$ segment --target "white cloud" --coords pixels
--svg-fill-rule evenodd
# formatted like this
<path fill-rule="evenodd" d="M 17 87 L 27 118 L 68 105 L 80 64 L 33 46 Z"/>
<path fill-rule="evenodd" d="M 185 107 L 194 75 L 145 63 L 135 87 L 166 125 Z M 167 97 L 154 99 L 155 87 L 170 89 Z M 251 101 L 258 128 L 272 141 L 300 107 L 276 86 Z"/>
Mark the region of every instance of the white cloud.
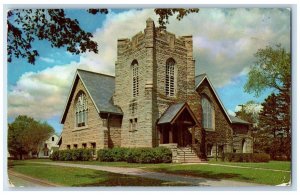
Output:
<path fill-rule="evenodd" d="M 235 75 L 247 74 L 249 67 L 253 62 L 253 54 L 260 48 L 264 48 L 267 44 L 282 43 L 288 50 L 290 42 L 290 21 L 289 12 L 285 10 L 259 9 L 241 9 L 233 10 L 210 9 L 202 8 L 198 14 L 192 14 L 180 21 L 172 17 L 168 26 L 168 31 L 180 36 L 185 35 L 193 35 L 194 45 L 194 57 L 196 61 L 196 73 L 206 72 L 215 86 L 216 87 L 225 86 Z M 130 38 L 139 32 L 144 30 L 147 18 L 151 17 L 157 24 L 157 17 L 151 9 L 143 10 L 131 10 L 117 14 L 112 12 L 109 13 L 101 28 L 97 29 L 94 35 L 94 40 L 98 42 L 99 48 L 99 54 L 89 53 L 80 56 L 80 62 L 51 67 L 39 72 L 28 72 L 22 75 L 15 86 L 10 86 L 10 90 L 8 93 L 9 116 L 15 116 L 21 114 L 25 114 L 42 119 L 46 119 L 54 116 L 61 116 L 64 106 L 74 74 L 76 68 L 80 67 L 90 70 L 114 75 L 114 68 L 117 55 L 117 38 Z M 50 58 L 41 58 L 42 61 L 55 62 Z M 228 113 L 234 113 L 230 109 Z"/>
<path fill-rule="evenodd" d="M 229 109 L 227 111 L 229 115 L 234 116 L 236 116 L 235 112 Z"/>
<path fill-rule="evenodd" d="M 245 103 L 247 104 L 243 105 L 244 108 L 242 109 L 246 109 L 244 110 L 248 113 L 258 114 L 262 109 L 263 107 L 261 104 L 255 103 Z M 240 105 L 239 105 L 235 107 L 235 112 L 240 111 L 242 108 L 242 106 Z"/>
<path fill-rule="evenodd" d="M 260 48 L 264 48 L 267 44 L 283 43 L 281 44 L 289 50 L 290 40 L 290 12 L 285 9 L 253 9 L 255 8 L 245 9 L 241 8 L 237 9 L 214 9 L 202 8 L 198 14 L 191 14 L 179 21 L 174 17 L 170 17 L 170 23 L 167 27 L 169 31 L 179 36 L 188 35 L 193 35 L 194 45 L 194 57 L 196 61 L 196 74 L 206 72 L 216 87 L 221 87 L 229 83 L 234 76 L 240 74 L 246 74 L 249 70 L 250 65 L 254 63 L 254 58 L 253 54 Z M 118 14 L 112 13 L 108 14 L 104 25 L 95 32 L 94 36 L 99 45 L 99 54 L 90 53 L 83 55 L 81 61 L 91 64 L 98 71 L 104 71 L 114 75 L 114 64 L 116 60 L 117 38 L 130 38 L 139 32 L 144 30 L 147 18 L 151 17 L 157 25 L 157 17 L 151 9 L 145 9 L 143 10 L 132 10 Z"/>
<path fill-rule="evenodd" d="M 53 63 L 56 61 L 54 59 L 45 57 L 40 57 L 41 60 L 48 63 Z"/>

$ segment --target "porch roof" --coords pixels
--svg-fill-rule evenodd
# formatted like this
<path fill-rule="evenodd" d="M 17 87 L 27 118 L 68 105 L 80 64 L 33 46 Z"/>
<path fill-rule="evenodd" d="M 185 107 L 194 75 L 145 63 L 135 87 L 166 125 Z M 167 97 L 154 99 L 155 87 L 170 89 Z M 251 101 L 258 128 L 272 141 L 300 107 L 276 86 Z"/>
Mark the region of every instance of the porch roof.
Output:
<path fill-rule="evenodd" d="M 174 104 L 168 107 L 168 108 L 162 115 L 159 120 L 157 124 L 159 125 L 169 123 L 174 123 L 179 115 L 180 115 L 186 108 L 188 112 L 193 120 L 194 120 L 195 124 L 196 125 L 200 126 L 196 118 L 190 108 L 186 102 L 182 102 L 184 103 L 180 103 Z"/>

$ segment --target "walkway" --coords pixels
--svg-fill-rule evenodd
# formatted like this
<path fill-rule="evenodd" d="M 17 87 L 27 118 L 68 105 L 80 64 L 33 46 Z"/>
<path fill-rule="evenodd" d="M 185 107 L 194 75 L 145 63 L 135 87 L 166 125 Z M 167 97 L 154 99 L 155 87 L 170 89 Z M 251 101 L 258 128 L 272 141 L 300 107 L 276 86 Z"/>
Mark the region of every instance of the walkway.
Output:
<path fill-rule="evenodd" d="M 9 170 L 8 171 L 8 176 L 10 184 L 9 188 L 10 187 L 58 187 L 59 185 L 51 183 L 47 181 L 35 178 L 25 175 Z"/>
<path fill-rule="evenodd" d="M 228 187 L 253 186 L 262 186 L 259 184 L 251 183 L 228 180 L 210 179 L 198 177 L 188 176 L 177 175 L 164 173 L 154 172 L 144 170 L 137 168 L 132 168 L 114 167 L 94 165 L 73 164 L 69 163 L 65 163 L 45 162 L 34 162 L 40 164 L 44 164 L 58 166 L 72 167 L 90 169 L 103 171 L 115 173 L 120 174 L 130 175 L 142 177 L 147 178 L 155 179 L 172 182 L 188 183 L 195 186 L 211 186 Z"/>

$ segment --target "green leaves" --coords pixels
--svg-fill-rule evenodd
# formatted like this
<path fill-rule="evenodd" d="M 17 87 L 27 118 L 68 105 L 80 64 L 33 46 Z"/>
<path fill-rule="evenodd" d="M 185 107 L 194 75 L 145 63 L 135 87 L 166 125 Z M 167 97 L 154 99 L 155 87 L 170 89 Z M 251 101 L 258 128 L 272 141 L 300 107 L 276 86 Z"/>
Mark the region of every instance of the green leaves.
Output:
<path fill-rule="evenodd" d="M 42 142 L 48 139 L 50 135 L 54 133 L 54 129 L 47 123 L 45 122 L 41 122 L 37 121 L 32 118 L 25 115 L 21 115 L 17 117 L 13 123 L 9 124 L 8 133 L 8 148 L 10 153 L 14 155 L 21 154 L 29 154 L 27 153 L 31 151 L 31 152 L 36 153 L 38 152 L 41 146 Z"/>
<path fill-rule="evenodd" d="M 92 40 L 93 36 L 90 32 L 84 31 L 80 26 L 79 22 L 75 19 L 67 18 L 63 9 L 14 9 L 7 12 L 7 23 L 8 27 L 7 38 L 7 46 L 8 62 L 12 62 L 13 58 L 27 58 L 28 63 L 35 64 L 36 58 L 39 54 L 38 51 L 32 48 L 33 41 L 37 38 L 39 40 L 48 40 L 52 47 L 58 48 L 65 47 L 71 54 L 80 54 L 88 51 L 91 52 L 98 53 L 98 43 Z M 159 16 L 159 20 L 160 28 L 166 29 L 166 26 L 169 22 L 169 17 L 177 14 L 176 18 L 180 20 L 187 15 L 191 13 L 197 13 L 200 9 L 181 9 L 178 8 L 174 9 L 154 9 L 155 13 Z M 88 9 L 87 11 L 92 14 L 107 14 L 109 9 Z"/>
<path fill-rule="evenodd" d="M 91 40 L 92 34 L 83 30 L 79 25 L 78 21 L 65 17 L 64 9 L 34 9 L 22 10 L 17 9 L 8 11 L 8 18 L 7 22 L 8 28 L 8 49 L 7 47 L 8 55 L 8 62 L 12 61 L 13 57 L 20 58 L 27 58 L 28 63 L 35 64 L 36 58 L 39 54 L 38 51 L 33 49 L 32 46 L 33 41 L 37 38 L 40 40 L 46 40 L 50 42 L 52 47 L 66 47 L 69 52 L 75 54 L 79 54 L 88 51 L 98 53 L 98 46 L 96 42 Z"/>
<path fill-rule="evenodd" d="M 257 97 L 266 89 L 269 88 L 273 89 L 278 92 L 284 90 L 284 86 L 290 87 L 291 79 L 291 56 L 289 52 L 288 52 L 279 44 L 274 47 L 268 46 L 264 49 L 259 49 L 254 55 L 256 58 L 255 64 L 252 66 L 250 71 L 248 75 L 248 80 L 244 88 L 246 92 L 250 93 L 254 92 Z"/>
<path fill-rule="evenodd" d="M 169 9 L 154 9 L 154 13 L 155 11 L 156 15 L 159 15 L 159 19 L 158 21 L 161 29 L 166 29 L 166 24 L 169 24 L 169 17 L 170 17 L 177 13 L 177 17 L 176 15 L 177 20 L 181 20 L 182 19 L 186 16 L 191 13 L 198 13 L 199 11 L 200 10 L 196 8 L 192 9 L 173 8 L 172 8 L 167 8 Z"/>

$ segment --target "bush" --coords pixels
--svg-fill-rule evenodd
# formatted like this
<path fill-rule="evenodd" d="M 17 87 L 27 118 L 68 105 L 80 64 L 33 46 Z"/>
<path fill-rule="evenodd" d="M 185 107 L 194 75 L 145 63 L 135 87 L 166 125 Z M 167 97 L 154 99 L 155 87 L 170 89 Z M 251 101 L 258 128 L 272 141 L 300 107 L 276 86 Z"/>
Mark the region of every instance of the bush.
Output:
<path fill-rule="evenodd" d="M 156 150 L 156 154 L 159 162 L 157 163 L 168 163 L 172 162 L 172 151 L 170 149 L 163 147 L 157 147 Z"/>
<path fill-rule="evenodd" d="M 270 158 L 270 155 L 263 153 L 225 153 L 224 155 L 224 159 L 225 161 L 234 162 L 269 162 Z"/>
<path fill-rule="evenodd" d="M 59 151 L 54 151 L 50 156 L 49 158 L 52 160 L 56 160 L 55 161 L 59 160 Z"/>
<path fill-rule="evenodd" d="M 125 161 L 129 163 L 168 163 L 172 161 L 172 154 L 171 150 L 163 147 L 158 147 L 156 148 L 122 148 L 102 149 L 98 150 L 97 155 L 98 155 L 97 159 L 100 161 L 108 162 L 112 162 Z"/>
<path fill-rule="evenodd" d="M 88 161 L 93 159 L 93 153 L 92 155 L 93 149 L 85 149 L 81 148 L 83 149 L 75 149 L 69 150 L 71 149 L 65 150 L 61 150 L 55 151 L 50 155 L 50 159 L 55 161 L 59 160 L 60 161 Z"/>
<path fill-rule="evenodd" d="M 269 162 L 270 160 L 270 155 L 265 153 L 253 153 L 253 162 Z"/>

